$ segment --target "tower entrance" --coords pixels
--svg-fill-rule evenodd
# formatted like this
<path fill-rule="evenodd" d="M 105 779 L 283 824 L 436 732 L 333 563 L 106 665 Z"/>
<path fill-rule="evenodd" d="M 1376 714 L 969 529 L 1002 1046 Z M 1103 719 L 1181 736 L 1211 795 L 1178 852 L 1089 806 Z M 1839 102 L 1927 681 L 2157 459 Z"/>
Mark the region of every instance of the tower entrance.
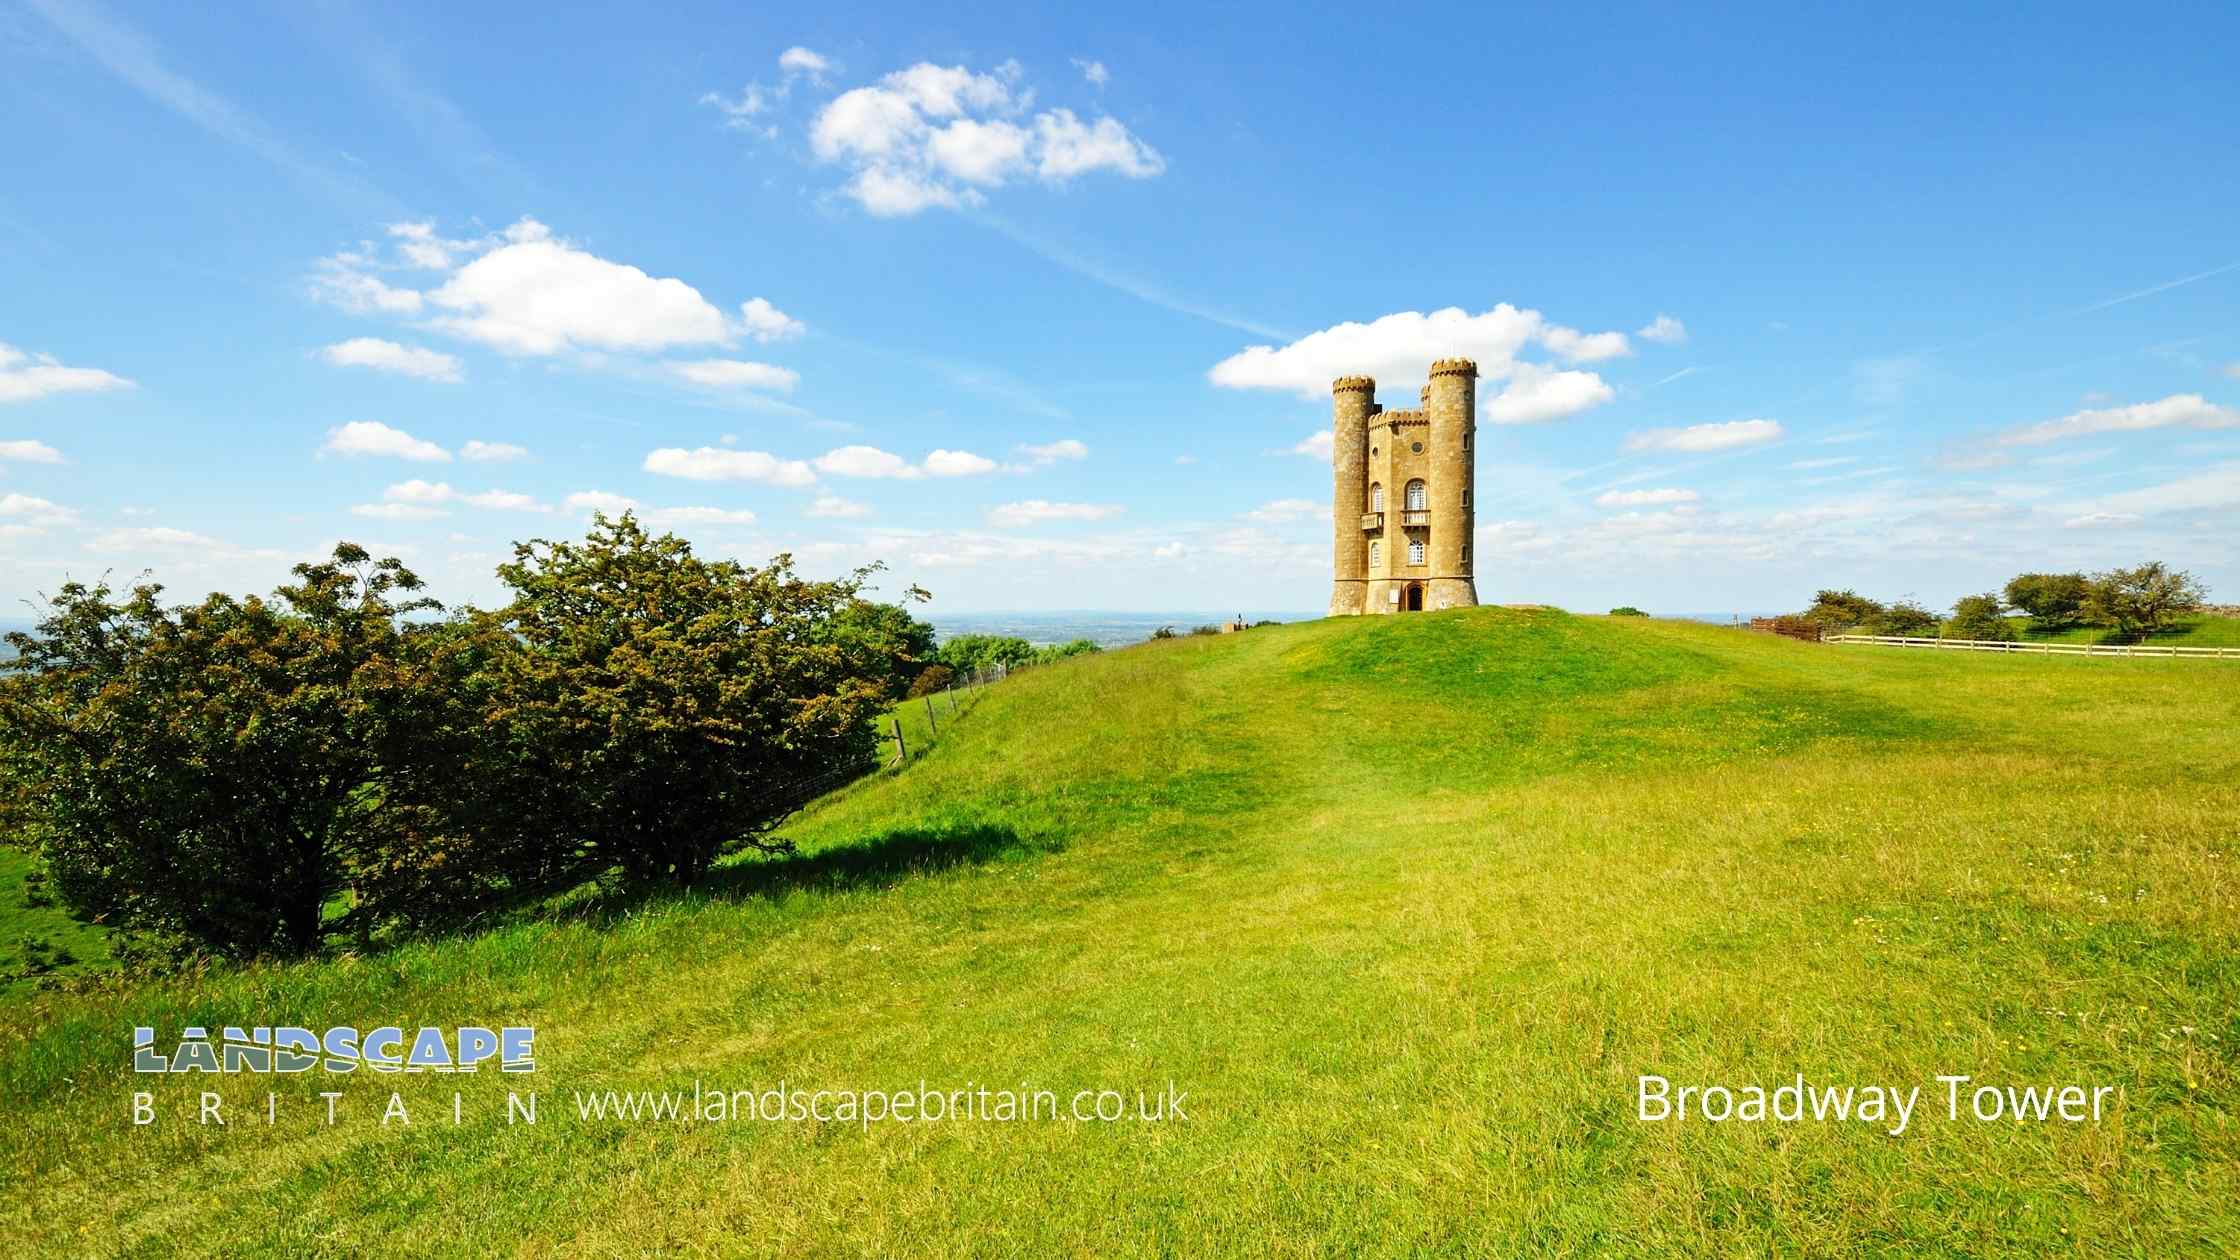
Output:
<path fill-rule="evenodd" d="M 1404 595 L 1403 609 L 1411 612 L 1423 610 L 1423 586 L 1419 583 L 1410 583 L 1406 588 Z"/>

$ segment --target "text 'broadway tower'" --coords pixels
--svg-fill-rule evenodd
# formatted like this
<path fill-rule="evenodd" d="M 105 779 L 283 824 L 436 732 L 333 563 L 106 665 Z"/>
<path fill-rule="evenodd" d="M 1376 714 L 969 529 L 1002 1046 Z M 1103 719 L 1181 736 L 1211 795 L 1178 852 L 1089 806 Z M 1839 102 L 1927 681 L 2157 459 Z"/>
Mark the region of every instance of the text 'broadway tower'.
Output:
<path fill-rule="evenodd" d="M 1419 411 L 1384 411 L 1374 400 L 1375 382 L 1369 377 L 1341 377 L 1333 383 L 1334 583 L 1329 612 L 1334 616 L 1476 606 L 1472 558 L 1476 365 L 1468 359 L 1444 359 L 1432 364 Z"/>

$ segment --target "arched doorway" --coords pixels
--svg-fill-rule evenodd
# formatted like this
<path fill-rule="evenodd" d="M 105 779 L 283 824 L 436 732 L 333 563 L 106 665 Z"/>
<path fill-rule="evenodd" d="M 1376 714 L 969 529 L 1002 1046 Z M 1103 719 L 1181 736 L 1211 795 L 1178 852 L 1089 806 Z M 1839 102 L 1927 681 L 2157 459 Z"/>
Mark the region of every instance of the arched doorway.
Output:
<path fill-rule="evenodd" d="M 1405 589 L 1403 609 L 1411 612 L 1423 610 L 1423 586 L 1419 583 L 1410 583 Z"/>

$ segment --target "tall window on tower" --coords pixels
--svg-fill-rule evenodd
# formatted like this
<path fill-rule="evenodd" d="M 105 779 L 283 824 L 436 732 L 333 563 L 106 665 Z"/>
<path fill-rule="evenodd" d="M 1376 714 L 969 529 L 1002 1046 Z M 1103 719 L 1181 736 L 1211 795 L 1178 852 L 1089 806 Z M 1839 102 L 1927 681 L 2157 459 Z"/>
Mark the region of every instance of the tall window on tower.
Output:
<path fill-rule="evenodd" d="M 1380 512 L 1384 510 L 1383 495 L 1381 484 L 1372 484 L 1370 488 L 1370 505 L 1368 510 L 1372 512 Z"/>
<path fill-rule="evenodd" d="M 1421 480 L 1412 480 L 1407 485 L 1405 491 L 1405 508 L 1412 511 L 1424 510 L 1426 506 L 1426 484 Z"/>
<path fill-rule="evenodd" d="M 1425 543 L 1420 539 L 1410 539 L 1408 546 L 1408 559 L 1410 565 L 1423 565 L 1425 556 Z"/>
<path fill-rule="evenodd" d="M 1369 547 L 1369 565 L 1372 570 L 1381 565 L 1381 540 L 1371 540 Z"/>

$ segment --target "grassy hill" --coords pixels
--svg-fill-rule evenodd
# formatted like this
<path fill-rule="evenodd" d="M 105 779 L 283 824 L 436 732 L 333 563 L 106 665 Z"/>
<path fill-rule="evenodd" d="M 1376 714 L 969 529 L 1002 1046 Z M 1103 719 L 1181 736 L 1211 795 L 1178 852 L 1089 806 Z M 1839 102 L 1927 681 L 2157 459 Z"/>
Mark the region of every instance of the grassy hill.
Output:
<path fill-rule="evenodd" d="M 827 798 L 791 825 L 803 857 L 737 861 L 706 894 L 311 965 L 225 970 L 97 993 L 18 995 L 0 1004 L 0 1235 L 35 1253 L 444 1254 L 1741 1254 L 2207 1254 L 2240 1246 L 2240 668 L 2218 662 L 1989 656 L 1824 647 L 1686 623 L 1489 610 L 1316 623 L 1152 644 L 1017 675 L 944 724 L 923 759 Z M 225 1078 L 230 1128 L 191 1122 L 201 1078 L 135 1078 L 127 1069 L 134 1025 L 533 1023 L 541 1062 L 534 1076 Z M 1034 1087 L 1187 1092 L 1187 1119 L 843 1124 L 581 1120 L 574 1092 L 693 1089 Z M 1927 1086 L 1904 1137 L 1867 1124 L 1639 1123 L 1632 1091 L 1645 1071 L 1685 1083 Z M 1939 1073 L 1995 1084 L 2117 1084 L 2121 1105 L 2101 1126 L 1947 1121 Z M 505 1123 L 505 1091 L 541 1093 L 537 1127 Z M 157 1123 L 129 1125 L 135 1088 L 158 1095 Z M 327 1126 L 319 1090 L 341 1090 L 341 1122 Z M 393 1088 L 413 1122 L 380 1123 Z"/>

